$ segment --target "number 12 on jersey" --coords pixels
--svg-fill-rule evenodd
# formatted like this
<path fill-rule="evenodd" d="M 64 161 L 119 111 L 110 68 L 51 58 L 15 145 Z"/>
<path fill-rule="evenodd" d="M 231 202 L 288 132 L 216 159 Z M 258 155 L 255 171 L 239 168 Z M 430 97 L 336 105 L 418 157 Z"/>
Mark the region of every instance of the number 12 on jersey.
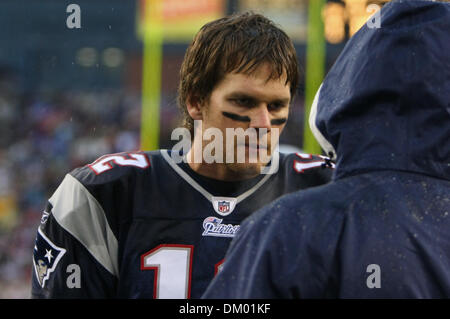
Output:
<path fill-rule="evenodd" d="M 154 276 L 153 298 L 158 299 L 189 299 L 191 290 L 192 265 L 194 245 L 165 244 L 161 244 L 141 256 L 141 270 L 154 270 Z M 215 265 L 214 274 L 218 273 L 224 261 L 223 259 Z"/>
<path fill-rule="evenodd" d="M 192 267 L 192 259 L 194 246 L 187 245 L 161 244 L 148 252 L 141 256 L 141 270 L 155 270 L 154 287 L 154 299 L 185 299 L 190 298 L 190 294 Z"/>

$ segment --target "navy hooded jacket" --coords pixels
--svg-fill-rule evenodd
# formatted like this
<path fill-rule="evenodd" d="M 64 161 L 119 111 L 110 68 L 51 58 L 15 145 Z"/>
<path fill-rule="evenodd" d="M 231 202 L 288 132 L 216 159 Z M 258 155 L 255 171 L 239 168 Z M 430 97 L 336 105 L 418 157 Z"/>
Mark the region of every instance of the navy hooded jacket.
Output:
<path fill-rule="evenodd" d="M 204 298 L 450 298 L 450 3 L 408 0 L 390 2 L 380 10 L 381 28 L 370 28 L 366 25 L 351 38 L 325 79 L 316 96 L 311 113 L 310 126 L 322 147 L 337 161 L 333 181 L 328 184 L 285 196 L 254 214 L 245 221 L 229 249 L 222 269 L 206 291 Z"/>

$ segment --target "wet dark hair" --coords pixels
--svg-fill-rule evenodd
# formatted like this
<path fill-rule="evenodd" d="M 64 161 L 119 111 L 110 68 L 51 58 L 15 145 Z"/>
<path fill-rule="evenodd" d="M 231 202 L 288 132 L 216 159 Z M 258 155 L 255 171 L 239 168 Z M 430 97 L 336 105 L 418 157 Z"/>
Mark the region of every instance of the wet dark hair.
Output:
<path fill-rule="evenodd" d="M 298 83 L 299 70 L 297 56 L 293 43 L 286 33 L 277 26 L 270 20 L 262 15 L 249 12 L 224 17 L 205 24 L 196 35 L 187 50 L 180 71 L 180 81 L 178 89 L 178 104 L 184 115 L 184 127 L 188 128 L 193 136 L 193 120 L 187 112 L 186 102 L 195 100 L 200 101 L 208 99 L 215 86 L 224 78 L 227 73 L 239 73 L 250 74 L 264 63 L 268 63 L 272 69 L 268 80 L 281 78 L 286 73 L 286 83 L 290 85 L 291 100 L 295 95 Z"/>

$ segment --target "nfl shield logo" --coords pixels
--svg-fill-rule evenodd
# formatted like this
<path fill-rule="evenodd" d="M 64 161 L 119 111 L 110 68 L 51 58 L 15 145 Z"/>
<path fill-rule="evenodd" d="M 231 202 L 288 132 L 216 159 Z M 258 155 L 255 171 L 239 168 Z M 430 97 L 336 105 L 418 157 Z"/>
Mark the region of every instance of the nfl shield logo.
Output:
<path fill-rule="evenodd" d="M 228 201 L 219 201 L 218 204 L 218 209 L 220 213 L 228 213 L 230 210 L 230 202 Z"/>
<path fill-rule="evenodd" d="M 211 199 L 211 202 L 216 213 L 222 216 L 226 216 L 232 213 L 236 206 L 237 202 L 237 198 L 229 197 L 214 197 L 214 195 Z"/>

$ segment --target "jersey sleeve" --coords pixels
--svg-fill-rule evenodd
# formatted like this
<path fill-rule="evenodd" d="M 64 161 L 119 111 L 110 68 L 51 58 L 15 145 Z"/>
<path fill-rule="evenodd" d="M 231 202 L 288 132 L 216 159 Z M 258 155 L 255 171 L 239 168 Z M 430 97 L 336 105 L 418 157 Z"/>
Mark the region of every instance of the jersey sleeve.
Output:
<path fill-rule="evenodd" d="M 49 200 L 38 228 L 33 254 L 32 293 L 32 298 L 107 298 L 114 297 L 118 278 L 118 243 L 109 225 L 101 205 L 73 175 L 67 174 L 61 184 Z"/>
<path fill-rule="evenodd" d="M 284 156 L 282 159 L 285 178 L 288 182 L 291 188 L 288 192 L 291 192 L 299 189 L 303 189 L 323 185 L 329 183 L 333 177 L 335 164 L 327 157 L 319 155 L 296 153 L 292 153 Z"/>

